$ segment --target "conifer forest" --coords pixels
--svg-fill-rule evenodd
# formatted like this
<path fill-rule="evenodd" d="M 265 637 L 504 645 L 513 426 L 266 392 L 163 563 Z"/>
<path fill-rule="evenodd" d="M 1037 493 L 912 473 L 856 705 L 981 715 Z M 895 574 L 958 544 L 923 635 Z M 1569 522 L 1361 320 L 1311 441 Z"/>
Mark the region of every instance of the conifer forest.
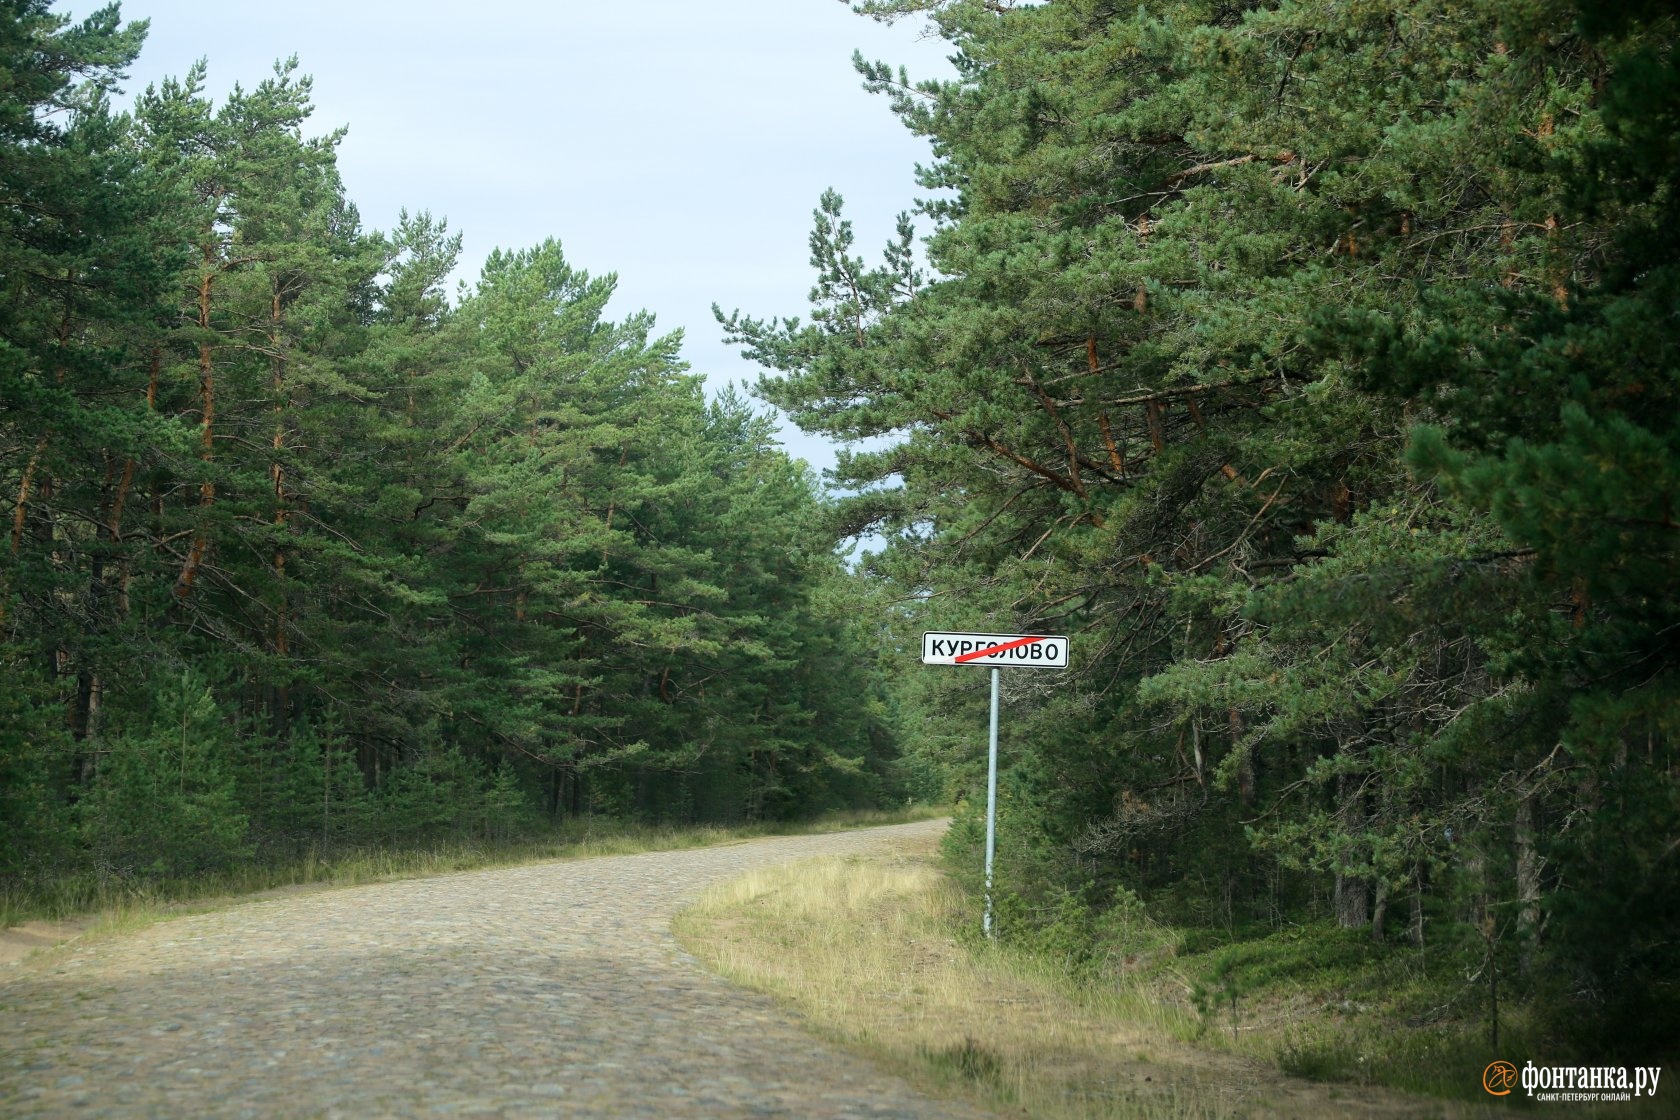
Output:
<path fill-rule="evenodd" d="M 1680 21 L 1662 0 L 864 0 L 863 17 L 930 21 L 948 43 L 956 76 L 932 81 L 859 55 L 854 65 L 891 127 L 926 138 L 920 201 L 882 253 L 854 245 L 841 164 L 813 214 L 809 305 L 717 310 L 717 329 L 764 370 L 754 396 L 709 392 L 650 312 L 608 316 L 615 279 L 574 269 L 554 239 L 496 253 L 458 294 L 445 289 L 462 245 L 444 218 L 417 209 L 388 231 L 364 227 L 295 60 L 214 100 L 201 67 L 117 101 L 147 28 L 113 6 L 69 17 L 43 0 L 0 2 L 0 882 L 181 877 L 334 848 L 523 836 L 581 816 L 662 822 L 788 820 L 835 808 L 954 802 L 952 873 L 975 882 L 985 799 L 986 674 L 918 665 L 923 630 L 1071 635 L 1067 672 L 1005 674 L 998 889 L 1004 936 L 1094 945 L 1128 911 L 1231 939 L 1306 926 L 1455 969 L 1475 1000 L 1524 1000 L 1558 1026 L 1672 1049 L 1680 1024 Z M 780 447 L 766 404 L 848 448 L 826 482 Z"/>

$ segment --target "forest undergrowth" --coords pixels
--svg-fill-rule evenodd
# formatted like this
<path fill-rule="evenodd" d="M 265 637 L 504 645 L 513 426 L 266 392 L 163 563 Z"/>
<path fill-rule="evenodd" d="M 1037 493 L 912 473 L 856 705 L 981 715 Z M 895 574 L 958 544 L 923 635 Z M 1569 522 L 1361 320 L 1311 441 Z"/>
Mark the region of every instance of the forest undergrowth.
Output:
<path fill-rule="evenodd" d="M 1045 938 L 986 940 L 979 932 L 978 900 L 955 885 L 930 847 L 903 847 L 891 855 L 813 860 L 753 873 L 712 889 L 676 920 L 680 940 L 726 978 L 772 994 L 799 1011 L 820 1034 L 879 1059 L 932 1091 L 961 1095 L 1006 1113 L 1069 1120 L 1199 1117 L 1482 1116 L 1509 1111 L 1488 1098 L 1467 1042 L 1485 1025 L 1452 1009 L 1453 977 L 1427 977 L 1389 953 L 1369 949 L 1332 927 L 1198 945 L 1196 931 L 1160 924 L 1137 910 L 1110 924 L 1101 954 L 1070 957 Z M 1579 1111 L 1582 1116 L 1658 1116 L 1654 1100 Z M 1535 1040 L 1518 1018 L 1507 1036 L 1513 1055 Z M 1433 1019 L 1417 1011 L 1439 1000 Z"/>

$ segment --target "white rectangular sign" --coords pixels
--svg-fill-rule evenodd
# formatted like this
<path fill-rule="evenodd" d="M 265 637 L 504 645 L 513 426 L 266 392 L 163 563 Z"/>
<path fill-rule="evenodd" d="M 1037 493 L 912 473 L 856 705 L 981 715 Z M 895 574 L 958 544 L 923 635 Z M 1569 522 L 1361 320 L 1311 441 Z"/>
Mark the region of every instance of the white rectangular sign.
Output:
<path fill-rule="evenodd" d="M 1067 636 L 978 634 L 970 633 L 925 632 L 923 636 L 921 661 L 925 664 L 1023 668 L 1067 668 L 1069 643 Z"/>

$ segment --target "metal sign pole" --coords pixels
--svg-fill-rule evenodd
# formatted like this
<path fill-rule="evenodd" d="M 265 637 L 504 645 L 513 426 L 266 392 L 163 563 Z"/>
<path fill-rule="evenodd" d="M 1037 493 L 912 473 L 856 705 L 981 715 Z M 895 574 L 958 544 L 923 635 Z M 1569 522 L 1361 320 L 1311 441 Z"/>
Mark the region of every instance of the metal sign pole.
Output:
<path fill-rule="evenodd" d="M 988 940 L 993 938 L 993 893 L 996 822 L 1000 693 L 1000 668 L 1068 669 L 1070 642 L 1066 635 L 1011 635 L 929 631 L 922 634 L 922 664 L 969 665 L 991 668 L 991 691 L 985 855 L 985 889 L 983 931 Z"/>
<path fill-rule="evenodd" d="M 1000 686 L 1000 669 L 994 666 L 991 670 L 991 693 L 988 765 L 988 788 L 985 863 L 985 905 L 983 919 L 983 931 L 988 938 L 993 938 L 993 869 L 995 848 Z"/>

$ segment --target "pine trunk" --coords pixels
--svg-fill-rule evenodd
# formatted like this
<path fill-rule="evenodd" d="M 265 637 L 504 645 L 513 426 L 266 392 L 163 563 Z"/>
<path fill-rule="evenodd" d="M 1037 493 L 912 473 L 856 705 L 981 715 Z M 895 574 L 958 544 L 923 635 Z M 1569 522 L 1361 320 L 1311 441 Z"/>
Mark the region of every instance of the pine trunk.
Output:
<path fill-rule="evenodd" d="M 1526 968 L 1534 946 L 1538 943 L 1542 925 L 1542 915 L 1540 905 L 1543 862 L 1538 852 L 1535 837 L 1536 795 L 1531 793 L 1518 800 L 1514 823 L 1514 841 L 1516 849 L 1516 885 L 1519 904 L 1518 929 L 1525 937 L 1524 964 Z"/>
<path fill-rule="evenodd" d="M 1334 907 L 1338 924 L 1345 929 L 1365 928 L 1370 922 L 1368 885 L 1364 879 L 1339 872 L 1335 874 L 1333 893 Z M 1358 775 L 1344 774 L 1339 777 L 1337 786 L 1340 826 L 1346 836 L 1356 835 L 1364 831 L 1365 821 L 1362 786 Z"/>
<path fill-rule="evenodd" d="M 269 342 L 271 353 L 271 374 L 274 418 L 271 473 L 274 502 L 273 520 L 277 539 L 272 559 L 277 599 L 274 624 L 273 645 L 277 658 L 284 663 L 289 655 L 289 601 L 286 583 L 286 555 L 284 540 L 290 513 L 287 496 L 285 468 L 282 459 L 286 446 L 286 362 L 281 331 L 283 305 L 280 292 L 277 287 L 271 293 Z M 270 717 L 275 736 L 284 738 L 288 726 L 290 701 L 289 686 L 282 681 L 275 689 L 270 701 Z"/>
<path fill-rule="evenodd" d="M 208 336 L 202 336 L 199 343 L 199 368 L 201 403 L 201 460 L 205 465 L 206 474 L 200 486 L 200 508 L 206 515 L 215 503 L 215 484 L 209 475 L 209 464 L 213 461 L 215 404 L 213 354 Z M 208 549 L 208 528 L 201 519 L 173 590 L 176 599 L 184 599 L 191 593 Z M 204 252 L 204 264 L 198 291 L 198 325 L 203 332 L 209 332 L 213 274 L 211 270 L 212 254 L 208 246 Z"/>

